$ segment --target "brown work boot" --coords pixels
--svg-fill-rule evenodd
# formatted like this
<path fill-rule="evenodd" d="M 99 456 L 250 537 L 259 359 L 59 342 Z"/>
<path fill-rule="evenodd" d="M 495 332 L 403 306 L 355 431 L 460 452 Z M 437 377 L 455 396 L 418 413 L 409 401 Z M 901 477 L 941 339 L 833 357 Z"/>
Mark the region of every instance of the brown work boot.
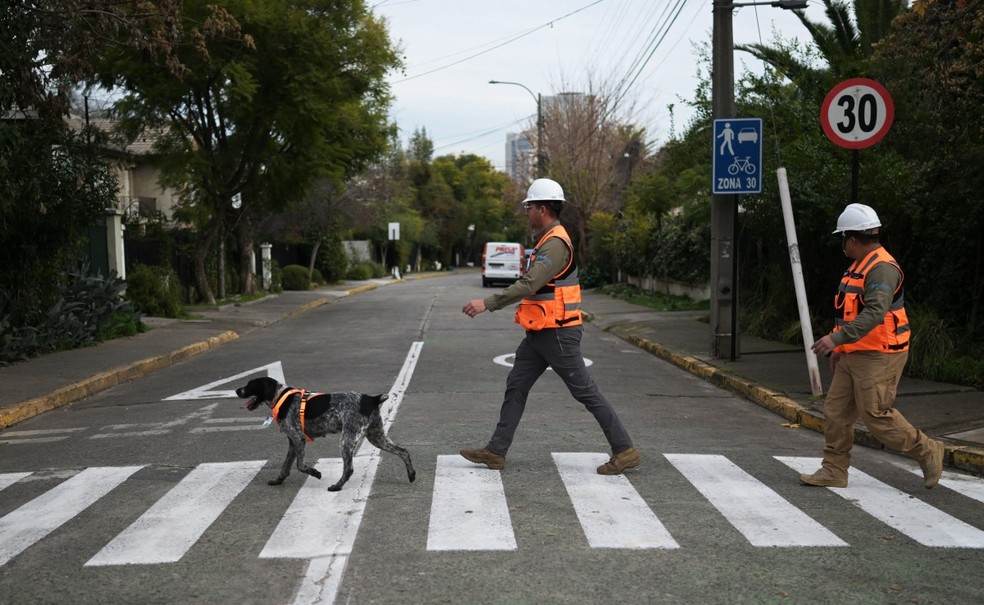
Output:
<path fill-rule="evenodd" d="M 924 488 L 931 489 L 937 485 L 942 473 L 942 468 L 945 449 L 942 443 L 934 440 L 929 440 L 930 450 L 926 457 L 919 462 L 924 476 Z"/>
<path fill-rule="evenodd" d="M 608 462 L 598 467 L 597 472 L 602 475 L 614 475 L 621 474 L 624 470 L 638 466 L 641 461 L 641 455 L 633 446 L 621 452 L 612 456 Z"/>
<path fill-rule="evenodd" d="M 842 474 L 838 472 L 832 471 L 826 467 L 822 467 L 813 474 L 801 474 L 800 479 L 803 484 L 814 486 L 843 488 L 847 486 L 848 482 L 846 473 Z"/>
<path fill-rule="evenodd" d="M 478 464 L 485 464 L 489 469 L 496 470 L 500 470 L 504 468 L 506 460 L 504 455 L 498 454 L 486 448 L 479 449 L 464 449 L 460 450 L 460 455 L 471 462 Z"/>

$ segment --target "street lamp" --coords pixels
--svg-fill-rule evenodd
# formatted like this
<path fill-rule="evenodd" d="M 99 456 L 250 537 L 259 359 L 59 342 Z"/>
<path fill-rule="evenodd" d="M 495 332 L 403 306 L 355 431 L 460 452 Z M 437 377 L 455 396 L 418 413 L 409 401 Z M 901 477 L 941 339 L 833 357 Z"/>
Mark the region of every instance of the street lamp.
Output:
<path fill-rule="evenodd" d="M 537 108 L 537 148 L 536 152 L 537 164 L 537 177 L 541 178 L 546 176 L 546 168 L 543 150 L 543 142 L 542 138 L 543 134 L 542 102 L 540 94 L 535 94 L 526 86 L 518 82 L 506 81 L 490 80 L 488 84 L 501 84 L 518 86 L 524 89 L 534 98 Z"/>
<path fill-rule="evenodd" d="M 740 354 L 738 316 L 737 228 L 738 202 L 736 194 L 713 194 L 712 198 L 711 217 L 710 315 L 711 335 L 711 356 L 715 358 L 728 357 L 734 361 Z M 712 61 L 712 105 L 713 119 L 735 118 L 734 88 L 733 41 L 732 17 L 734 8 L 747 6 L 766 5 L 789 10 L 807 8 L 807 0 L 770 0 L 758 2 L 735 2 L 731 0 L 713 0 Z"/>

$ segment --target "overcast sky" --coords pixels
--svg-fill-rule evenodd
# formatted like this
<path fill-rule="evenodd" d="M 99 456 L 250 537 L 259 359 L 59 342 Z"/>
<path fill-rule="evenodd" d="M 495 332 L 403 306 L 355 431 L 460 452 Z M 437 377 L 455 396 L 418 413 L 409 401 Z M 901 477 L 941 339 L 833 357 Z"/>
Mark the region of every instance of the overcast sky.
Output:
<path fill-rule="evenodd" d="M 711 41 L 713 0 L 368 0 L 370 8 L 387 19 L 391 38 L 402 48 L 406 68 L 389 78 L 395 100 L 391 111 L 405 142 L 416 128 L 424 128 L 435 145 L 435 154 L 472 153 L 488 157 L 497 168 L 504 169 L 505 133 L 519 131 L 536 113 L 535 97 L 519 86 L 488 84 L 490 79 L 519 82 L 538 95 L 584 91 L 590 81 L 631 82 L 627 99 L 635 102 L 635 122 L 645 127 L 651 140 L 658 143 L 670 137 L 669 105 L 673 103 L 675 130 L 680 132 L 692 115 L 681 99 L 692 99 L 697 83 L 698 58 L 694 44 Z M 737 9 L 733 17 L 734 43 L 772 42 L 777 34 L 786 39 L 809 39 L 805 29 L 791 12 L 765 5 Z M 744 65 L 760 71 L 760 63 L 744 53 L 735 53 L 736 78 Z M 813 21 L 825 21 L 822 2 L 811 0 L 808 14 Z"/>

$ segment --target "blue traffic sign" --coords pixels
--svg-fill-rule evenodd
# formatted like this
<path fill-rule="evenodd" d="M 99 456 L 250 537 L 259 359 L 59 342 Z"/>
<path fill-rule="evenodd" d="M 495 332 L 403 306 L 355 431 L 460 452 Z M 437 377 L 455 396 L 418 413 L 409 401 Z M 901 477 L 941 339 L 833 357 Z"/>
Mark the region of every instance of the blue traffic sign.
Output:
<path fill-rule="evenodd" d="M 761 118 L 732 118 L 714 120 L 713 162 L 713 173 L 712 194 L 739 194 L 762 193 L 762 141 L 763 131 Z"/>

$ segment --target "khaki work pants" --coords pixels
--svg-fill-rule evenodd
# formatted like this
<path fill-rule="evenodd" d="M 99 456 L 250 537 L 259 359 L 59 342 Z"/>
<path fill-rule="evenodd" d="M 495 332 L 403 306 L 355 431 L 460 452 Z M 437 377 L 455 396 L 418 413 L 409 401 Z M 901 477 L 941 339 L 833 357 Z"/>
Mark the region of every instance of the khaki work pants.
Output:
<path fill-rule="evenodd" d="M 823 466 L 839 477 L 846 477 L 853 443 L 855 423 L 859 416 L 874 437 L 888 448 L 922 462 L 930 452 L 930 440 L 926 434 L 912 426 L 893 406 L 902 372 L 908 357 L 908 352 L 887 354 L 873 351 L 860 351 L 841 355 L 835 369 L 833 379 L 823 407 L 826 418 Z"/>

